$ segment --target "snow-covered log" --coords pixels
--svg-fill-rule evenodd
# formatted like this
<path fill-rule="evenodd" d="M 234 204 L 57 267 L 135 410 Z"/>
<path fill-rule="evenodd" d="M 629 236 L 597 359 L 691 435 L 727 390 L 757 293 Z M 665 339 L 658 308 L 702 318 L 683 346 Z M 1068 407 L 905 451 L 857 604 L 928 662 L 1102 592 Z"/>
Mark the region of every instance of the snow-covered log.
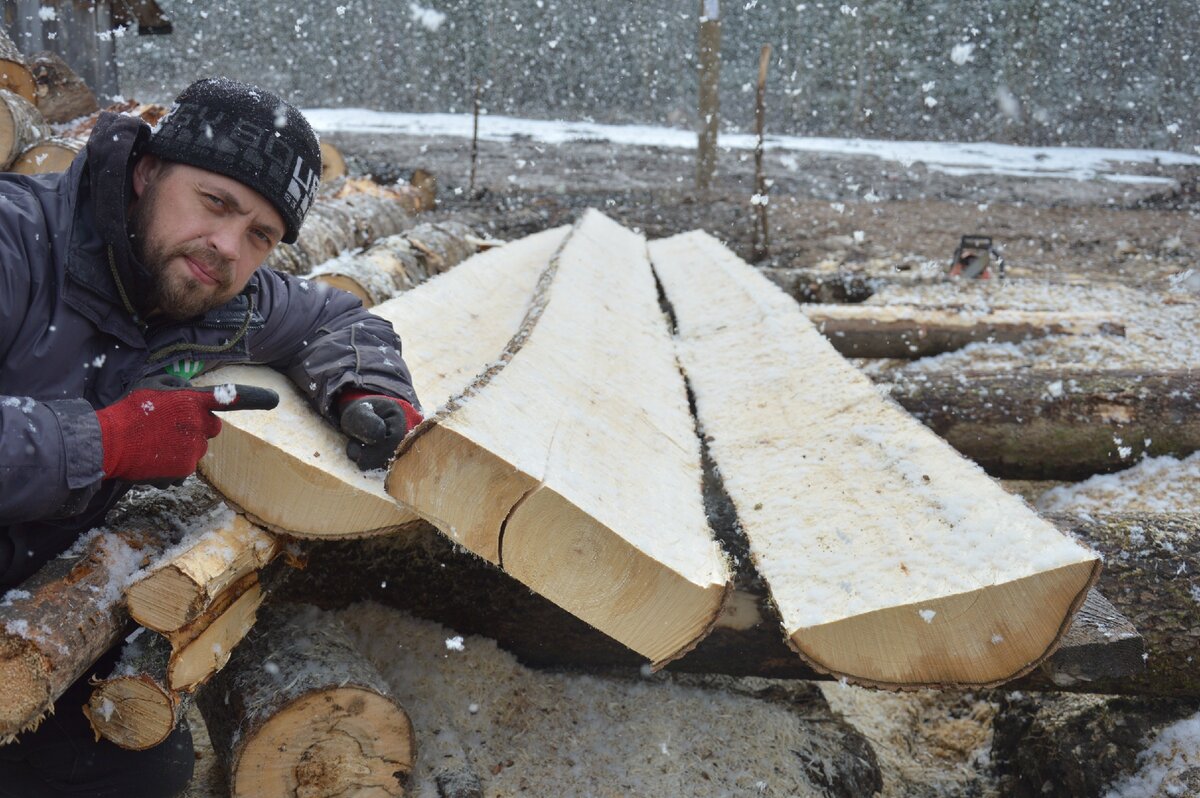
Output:
<path fill-rule="evenodd" d="M 35 82 L 36 104 L 46 122 L 53 124 L 65 123 L 95 113 L 98 109 L 98 104 L 92 91 L 61 57 L 51 51 L 40 51 L 29 59 L 29 68 Z"/>
<path fill-rule="evenodd" d="M 1099 573 L 1099 557 L 1059 532 L 909 416 L 881 398 L 869 380 L 837 354 L 790 298 L 706 233 L 690 233 L 651 243 L 651 258 L 676 321 L 679 360 L 694 393 L 698 421 L 747 537 L 757 569 L 766 581 L 792 647 L 814 667 L 862 684 L 891 687 L 996 685 L 1027 673 L 1054 651 Z"/>
<path fill-rule="evenodd" d="M 1186 456 L 1200 449 L 1200 384 L 1192 372 L 1145 373 L 1121 371 L 1081 372 L 1009 371 L 949 374 L 925 373 L 908 377 L 889 386 L 893 398 L 919 420 L 992 475 L 1005 478 L 1073 480 L 1130 467 L 1142 456 Z"/>
<path fill-rule="evenodd" d="M 52 560 L 19 588 L 6 593 L 0 601 L 0 742 L 8 741 L 20 731 L 35 727 L 60 694 L 118 640 L 127 621 L 122 592 L 131 576 L 183 535 L 186 527 L 181 519 L 206 519 L 220 501 L 213 493 L 192 479 L 181 488 L 162 492 L 134 493 L 110 515 L 108 527 L 95 530 L 82 537 L 66 555 Z"/>
<path fill-rule="evenodd" d="M 402 796 L 415 757 L 412 725 L 405 711 L 390 697 L 390 690 L 376 669 L 359 654 L 341 627 L 314 618 L 310 609 L 270 605 L 247 640 L 236 650 L 228 666 L 198 692 L 197 703 L 205 719 L 216 754 L 228 774 L 232 796 L 258 798 L 355 795 Z"/>
<path fill-rule="evenodd" d="M 170 689 L 167 671 L 172 648 L 167 639 L 141 627 L 127 642 L 112 673 L 105 678 L 98 680 L 84 711 L 96 735 L 104 738 L 123 748 L 134 750 L 145 750 L 161 743 L 178 724 L 190 702 L 190 695 Z"/>
<path fill-rule="evenodd" d="M 378 474 L 364 474 L 345 455 L 345 437 L 319 417 L 285 377 L 268 368 L 232 367 L 199 378 L 217 383 L 232 381 L 271 387 L 280 394 L 280 405 L 270 412 L 248 411 L 228 416 L 200 466 L 201 472 L 225 496 L 268 529 L 304 537 L 360 537 L 394 530 L 418 520 L 416 515 L 389 497 Z M 567 234 L 567 228 L 556 228 L 475 256 L 434 280 L 372 309 L 373 313 L 391 321 L 405 343 L 405 355 L 412 372 L 417 393 L 428 410 L 437 407 L 468 386 L 474 377 L 495 361 L 519 328 L 538 280 Z"/>
<path fill-rule="evenodd" d="M 839 353 L 847 357 L 915 359 L 955 350 L 976 341 L 1015 342 L 1052 335 L 1124 335 L 1124 327 L 1112 314 L 1003 310 L 980 313 L 899 305 L 834 304 L 830 305 L 803 305 L 802 310 Z"/>
<path fill-rule="evenodd" d="M 587 211 L 541 280 L 525 321 L 495 365 L 424 422 L 401 445 L 387 478 L 387 491 L 458 542 L 570 612 L 659 665 L 676 658 L 696 644 L 716 621 L 727 591 L 729 570 L 702 512 L 700 446 L 642 238 L 594 211 Z"/>
<path fill-rule="evenodd" d="M 7 169 L 23 152 L 37 141 L 49 137 L 50 131 L 37 109 L 31 102 L 16 94 L 5 90 L 0 90 L 0 168 Z"/>
<path fill-rule="evenodd" d="M 27 60 L 9 37 L 5 30 L 0 30 L 0 89 L 19 95 L 31 104 L 37 104 L 37 91 L 33 74 L 30 69 Z"/>
<path fill-rule="evenodd" d="M 307 276 L 311 279 L 329 284 L 356 295 L 367 308 L 382 303 L 451 268 L 476 253 L 478 240 L 467 225 L 451 221 L 440 223 L 422 223 L 405 232 L 379 240 L 363 253 L 347 253 L 320 266 Z"/>

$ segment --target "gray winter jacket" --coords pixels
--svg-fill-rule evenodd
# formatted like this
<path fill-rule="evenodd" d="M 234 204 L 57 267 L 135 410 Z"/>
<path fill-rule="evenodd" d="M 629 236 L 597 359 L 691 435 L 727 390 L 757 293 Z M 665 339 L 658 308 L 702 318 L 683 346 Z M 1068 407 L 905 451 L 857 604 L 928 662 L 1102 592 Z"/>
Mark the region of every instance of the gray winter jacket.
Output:
<path fill-rule="evenodd" d="M 337 393 L 351 387 L 400 397 L 418 404 L 391 324 L 365 311 L 353 295 L 263 268 L 254 275 L 244 292 L 220 308 L 187 322 L 143 321 L 136 312 L 146 276 L 130 249 L 125 214 L 131 196 L 131 169 L 149 137 L 149 128 L 135 117 L 103 114 L 85 148 L 66 173 L 31 177 L 9 174 L 0 175 L 0 590 L 18 583 L 70 544 L 80 532 L 102 522 L 104 514 L 130 486 L 103 478 L 100 428 L 94 410 L 114 403 L 144 377 L 167 372 L 189 377 L 225 364 L 264 363 L 287 374 L 329 420 Z"/>

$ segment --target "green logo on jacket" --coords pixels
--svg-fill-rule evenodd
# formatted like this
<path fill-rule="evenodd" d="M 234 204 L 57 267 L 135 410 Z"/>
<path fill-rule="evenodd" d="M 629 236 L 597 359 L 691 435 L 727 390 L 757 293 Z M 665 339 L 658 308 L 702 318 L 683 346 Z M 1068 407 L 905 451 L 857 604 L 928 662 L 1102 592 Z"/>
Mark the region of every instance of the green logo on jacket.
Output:
<path fill-rule="evenodd" d="M 164 368 L 167 374 L 189 381 L 202 372 L 204 368 L 204 363 L 202 360 L 182 359 L 171 364 Z"/>

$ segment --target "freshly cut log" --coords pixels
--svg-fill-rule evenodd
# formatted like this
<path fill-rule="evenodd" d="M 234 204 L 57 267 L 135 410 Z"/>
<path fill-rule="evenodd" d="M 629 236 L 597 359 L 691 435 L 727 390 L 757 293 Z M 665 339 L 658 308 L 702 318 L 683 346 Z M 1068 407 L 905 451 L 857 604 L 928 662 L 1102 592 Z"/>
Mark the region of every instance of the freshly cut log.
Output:
<path fill-rule="evenodd" d="M 1076 480 L 1129 467 L 1143 456 L 1173 455 L 1182 458 L 1200 449 L 1200 387 L 1193 372 L 1144 373 L 1123 371 L 1073 372 L 1007 371 L 906 375 L 888 386 L 892 397 L 911 414 L 992 475 L 1012 479 Z"/>
<path fill-rule="evenodd" d="M 58 696 L 119 639 L 127 619 L 121 591 L 132 575 L 182 536 L 177 519 L 184 517 L 203 519 L 218 511 L 219 498 L 193 479 L 180 488 L 147 496 L 136 492 L 108 516 L 108 527 L 87 533 L 64 555 L 51 561 L 19 588 L 6 593 L 0 603 L 0 743 L 8 742 L 20 731 L 36 727 Z"/>
<path fill-rule="evenodd" d="M 200 463 L 201 473 L 232 502 L 267 529 L 303 537 L 359 537 L 393 531 L 419 518 L 386 494 L 381 473 L 363 473 L 345 455 L 345 437 L 316 414 L 307 401 L 284 376 L 264 367 L 230 367 L 199 378 L 201 384 L 232 382 L 267 386 L 281 394 L 277 409 L 227 414 L 221 434 L 211 442 L 208 454 Z M 437 407 L 462 390 L 497 358 L 520 328 L 538 280 L 567 234 L 567 228 L 556 228 L 474 257 L 436 279 L 371 310 L 391 322 L 406 344 L 405 356 L 419 397 L 428 409 Z"/>
<path fill-rule="evenodd" d="M 150 569 L 146 575 L 127 589 L 125 595 L 130 616 L 145 627 L 164 634 L 174 632 L 192 622 L 212 606 L 218 597 L 238 581 L 260 570 L 283 551 L 280 538 L 252 524 L 239 514 L 233 516 L 228 524 L 202 537 L 191 546 Z"/>
<path fill-rule="evenodd" d="M 431 276 L 445 271 L 476 253 L 473 232 L 465 225 L 455 222 L 423 223 L 404 233 L 382 239 L 363 254 L 347 254 L 327 262 L 313 271 L 308 277 L 354 294 L 362 300 L 365 307 L 372 307 L 396 296 L 423 282 Z"/>
<path fill-rule="evenodd" d="M 749 542 L 751 555 L 768 585 L 789 642 L 812 666 L 858 683 L 890 687 L 995 685 L 1029 672 L 1053 651 L 1099 573 L 1099 557 L 1059 532 L 903 411 L 882 399 L 868 379 L 838 355 L 787 296 L 707 234 L 695 232 L 651 243 L 651 258 L 676 319 L 679 357 L 696 398 L 697 418 Z"/>
<path fill-rule="evenodd" d="M 125 749 L 144 750 L 158 745 L 174 730 L 186 710 L 189 697 L 169 688 L 167 677 L 167 668 L 171 650 L 169 642 L 163 636 L 141 629 L 126 644 L 112 674 L 98 682 L 84 711 L 97 737 L 102 737 Z"/>
<path fill-rule="evenodd" d="M 316 266 L 348 250 L 366 246 L 383 237 L 399 233 L 412 225 L 412 203 L 399 202 L 395 197 L 356 193 L 339 199 L 325 200 L 319 196 L 306 219 L 297 242 L 278 246 L 268 258 L 265 265 L 276 270 L 296 274 L 306 274 Z"/>
<path fill-rule="evenodd" d="M 315 616 L 312 610 L 271 605 L 248 638 L 235 652 L 228 666 L 198 692 L 197 702 L 206 722 L 216 755 L 228 774 L 231 793 L 234 797 L 265 798 L 304 796 L 403 796 L 415 755 L 412 725 L 405 711 L 395 703 L 380 673 L 358 653 L 343 629 Z"/>
<path fill-rule="evenodd" d="M 61 124 L 94 114 L 99 108 L 95 96 L 85 83 L 61 57 L 51 51 L 40 51 L 29 60 L 29 68 L 35 82 L 36 104 L 46 122 L 53 124 Z"/>
<path fill-rule="evenodd" d="M 50 131 L 35 106 L 23 97 L 5 90 L 0 90 L 0 168 L 6 169 L 28 148 L 36 142 L 50 136 Z"/>
<path fill-rule="evenodd" d="M 496 564 L 524 584 L 660 666 L 684 653 L 708 632 L 720 612 L 730 580 L 727 565 L 706 521 L 700 489 L 701 469 L 698 439 L 641 238 L 594 211 L 587 211 L 541 281 L 529 315 L 497 364 L 422 424 L 401 446 L 387 477 L 388 492 L 471 551 Z"/>
<path fill-rule="evenodd" d="M 345 160 L 337 147 L 325 140 L 320 140 L 320 149 L 322 168 L 321 181 L 324 182 L 343 177 L 347 174 L 347 168 Z"/>
<path fill-rule="evenodd" d="M 169 635 L 172 651 L 167 672 L 167 681 L 170 688 L 176 691 L 191 690 L 208 679 L 226 664 L 232 652 L 254 625 L 264 596 L 261 584 L 256 573 L 252 573 L 224 592 L 209 609 L 193 622 Z"/>
<path fill-rule="evenodd" d="M 36 105 L 37 101 L 37 94 L 35 80 L 26 59 L 4 30 L 0 30 L 0 89 L 8 91 L 18 95 L 30 103 Z"/>
<path fill-rule="evenodd" d="M 1052 335 L 1124 335 L 1124 326 L 1112 316 L 1098 313 L 1059 313 L 1013 310 L 996 310 L 986 313 L 957 312 L 952 310 L 898 305 L 803 305 L 802 310 L 839 353 L 849 357 L 914 359 L 951 351 L 978 341 L 1015 342 Z"/>
<path fill-rule="evenodd" d="M 157 104 L 143 104 L 133 100 L 129 100 L 108 106 L 80 120 L 75 124 L 58 134 L 64 138 L 79 139 L 87 139 L 99 118 L 101 112 L 107 112 L 137 116 L 153 127 L 168 113 L 169 109 L 165 106 Z"/>
<path fill-rule="evenodd" d="M 25 149 L 10 166 L 10 171 L 22 174 L 36 174 L 65 172 L 81 149 L 82 151 L 85 141 L 77 139 L 49 138 L 37 142 Z"/>

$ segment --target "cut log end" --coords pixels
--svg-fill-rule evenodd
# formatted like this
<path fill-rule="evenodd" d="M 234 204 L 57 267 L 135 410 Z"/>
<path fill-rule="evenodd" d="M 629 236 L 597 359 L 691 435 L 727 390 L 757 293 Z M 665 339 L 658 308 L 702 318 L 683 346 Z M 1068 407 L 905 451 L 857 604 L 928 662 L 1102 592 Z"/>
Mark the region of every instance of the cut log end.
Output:
<path fill-rule="evenodd" d="M 173 566 L 166 566 L 156 573 L 154 579 L 145 579 L 129 587 L 125 593 L 131 616 L 139 623 L 148 628 L 163 632 L 174 631 L 189 622 L 203 606 L 205 598 L 201 587 Z"/>
<path fill-rule="evenodd" d="M 508 573 L 563 608 L 650 660 L 656 669 L 684 654 L 709 632 L 721 614 L 728 591 L 725 582 L 677 573 L 545 486 L 533 492 L 512 511 L 503 535 L 501 564 Z"/>
<path fill-rule="evenodd" d="M 0 691 L 0 745 L 11 741 L 16 734 L 36 727 L 44 713 L 52 709 L 51 681 L 47 669 L 47 663 L 34 645 L 11 633 L 2 633 L 0 637 L 0 683 L 4 689 Z"/>
<path fill-rule="evenodd" d="M 373 306 L 374 302 L 369 293 L 359 282 L 347 276 L 339 274 L 323 274 L 313 279 L 327 284 L 333 287 L 350 293 L 361 300 L 365 309 Z"/>
<path fill-rule="evenodd" d="M 10 167 L 10 171 L 28 175 L 65 172 L 77 154 L 83 148 L 83 142 L 79 140 L 55 139 L 48 139 L 34 144 L 23 151 Z"/>
<path fill-rule="evenodd" d="M 347 175 L 347 166 L 344 158 L 338 148 L 326 141 L 322 140 L 320 146 L 322 169 L 321 182 L 328 182 Z"/>
<path fill-rule="evenodd" d="M 353 795 L 404 796 L 414 759 L 413 729 L 407 714 L 387 698 L 357 687 L 347 686 L 306 694 L 273 716 L 245 746 L 236 764 L 232 795 L 259 798 L 306 796 L 337 798 Z"/>
<path fill-rule="evenodd" d="M 792 632 L 789 643 L 813 667 L 856 684 L 893 689 L 913 689 L 925 687 L 993 687 L 1028 673 L 1053 652 L 1099 574 L 1099 561 L 1087 560 L 1000 585 L 873 612 Z"/>
<path fill-rule="evenodd" d="M 175 727 L 177 702 L 164 688 L 146 675 L 113 678 L 102 683 L 93 693 L 83 710 L 96 734 L 123 748 L 131 750 L 145 750 L 162 743 Z"/>

